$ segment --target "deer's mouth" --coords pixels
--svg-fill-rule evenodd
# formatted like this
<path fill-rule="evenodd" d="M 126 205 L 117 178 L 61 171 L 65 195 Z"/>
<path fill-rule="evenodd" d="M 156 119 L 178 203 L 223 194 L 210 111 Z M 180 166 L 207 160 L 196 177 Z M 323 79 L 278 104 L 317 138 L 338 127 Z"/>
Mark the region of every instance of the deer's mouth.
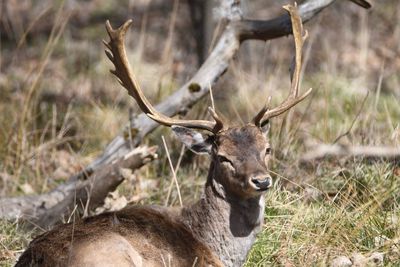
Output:
<path fill-rule="evenodd" d="M 263 178 L 251 178 L 249 182 L 251 186 L 255 189 L 257 190 L 255 191 L 260 191 L 260 192 L 268 190 L 272 185 L 272 181 L 271 177 L 265 177 Z"/>

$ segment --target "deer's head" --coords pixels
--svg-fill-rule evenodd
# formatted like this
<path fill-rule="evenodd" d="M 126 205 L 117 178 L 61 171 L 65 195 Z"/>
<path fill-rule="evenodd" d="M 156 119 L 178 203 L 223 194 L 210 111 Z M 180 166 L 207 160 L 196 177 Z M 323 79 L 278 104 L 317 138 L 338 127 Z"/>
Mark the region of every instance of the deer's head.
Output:
<path fill-rule="evenodd" d="M 173 130 L 184 144 L 190 149 L 196 153 L 206 153 L 211 155 L 211 165 L 209 178 L 214 179 L 223 186 L 226 192 L 244 198 L 254 197 L 261 194 L 272 186 L 272 179 L 268 170 L 268 162 L 270 157 L 271 149 L 268 136 L 269 124 L 267 120 L 263 125 L 257 126 L 253 124 L 248 124 L 241 127 L 231 127 L 206 137 L 194 130 L 185 127 L 173 126 Z"/>
<path fill-rule="evenodd" d="M 107 48 L 106 53 L 115 66 L 115 70 L 110 71 L 119 79 L 121 84 L 136 101 L 143 112 L 152 119 L 163 125 L 170 126 L 181 140 L 188 148 L 197 153 L 207 153 L 211 155 L 212 163 L 209 176 L 224 187 L 226 191 L 242 198 L 250 198 L 261 194 L 272 186 L 272 180 L 268 170 L 268 163 L 271 150 L 268 137 L 269 119 L 278 116 L 291 108 L 301 101 L 311 93 L 311 89 L 298 97 L 301 63 L 301 56 L 303 43 L 306 36 L 302 35 L 302 24 L 295 8 L 291 6 L 286 7 L 291 14 L 293 33 L 296 48 L 295 59 L 295 67 L 292 73 L 292 83 L 289 95 L 280 105 L 272 109 L 269 108 L 269 98 L 266 104 L 257 114 L 251 122 L 241 127 L 228 127 L 211 107 L 209 111 L 215 121 L 197 120 L 186 120 L 171 118 L 159 112 L 152 106 L 143 93 L 133 74 L 127 59 L 124 43 L 124 37 L 131 23 L 129 20 L 119 28 L 114 30 L 108 22 L 105 24 L 111 40 L 104 43 Z M 212 134 L 204 138 L 203 135 L 192 129 L 205 130 Z"/>

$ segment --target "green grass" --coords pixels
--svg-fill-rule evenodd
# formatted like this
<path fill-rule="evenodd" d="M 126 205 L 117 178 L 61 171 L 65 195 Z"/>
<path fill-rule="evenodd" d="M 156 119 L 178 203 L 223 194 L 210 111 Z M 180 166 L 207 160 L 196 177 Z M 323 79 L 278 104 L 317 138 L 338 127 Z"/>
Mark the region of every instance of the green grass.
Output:
<path fill-rule="evenodd" d="M 395 266 L 400 264 L 400 255 L 390 250 L 400 235 L 400 228 L 396 222 L 400 214 L 400 184 L 399 177 L 393 174 L 393 166 L 385 163 L 380 163 L 373 166 L 360 165 L 350 177 L 336 177 L 336 186 L 327 186 L 322 180 L 316 188 L 320 194 L 317 199 L 308 199 L 304 191 L 294 192 L 287 191 L 278 184 L 273 191 L 268 194 L 264 230 L 251 252 L 246 266 L 259 266 L 282 265 L 289 263 L 299 266 L 327 266 L 335 256 L 341 255 L 349 256 L 356 251 L 368 256 L 373 252 L 386 252 L 385 266 Z M 383 236 L 388 240 L 382 244 L 376 241 Z M 318 177 L 318 179 L 332 179 L 332 177 Z M 336 187 L 335 195 L 328 195 Z"/>
<path fill-rule="evenodd" d="M 17 258 L 23 251 L 31 238 L 31 232 L 27 232 L 22 229 L 18 223 L 14 222 L 8 222 L 0 220 L 0 266 L 13 266 Z"/>

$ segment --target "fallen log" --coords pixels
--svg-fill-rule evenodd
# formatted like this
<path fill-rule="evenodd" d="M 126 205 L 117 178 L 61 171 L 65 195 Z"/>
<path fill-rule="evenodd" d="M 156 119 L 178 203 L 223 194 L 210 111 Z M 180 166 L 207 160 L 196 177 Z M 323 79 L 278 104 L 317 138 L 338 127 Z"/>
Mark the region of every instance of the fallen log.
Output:
<path fill-rule="evenodd" d="M 392 161 L 400 161 L 400 147 L 378 146 L 368 146 L 352 145 L 330 144 L 320 144 L 313 146 L 301 157 L 300 162 L 303 163 L 307 163 L 315 161 L 335 158 L 333 159 L 354 158 L 363 159 L 371 161 L 381 160 Z"/>
<path fill-rule="evenodd" d="M 85 213 L 101 205 L 108 193 L 114 191 L 117 187 L 124 179 L 121 170 L 127 168 L 135 170 L 157 157 L 156 152 L 157 147 L 144 147 L 136 148 L 127 154 L 110 163 L 104 165 L 91 173 L 81 174 L 72 177 L 65 183 L 58 186 L 50 192 L 41 195 L 25 196 L 0 199 L 0 218 L 12 220 L 18 219 L 28 222 L 29 226 L 37 226 L 43 228 L 47 228 L 52 226 L 61 220 L 67 221 L 73 212 Z"/>

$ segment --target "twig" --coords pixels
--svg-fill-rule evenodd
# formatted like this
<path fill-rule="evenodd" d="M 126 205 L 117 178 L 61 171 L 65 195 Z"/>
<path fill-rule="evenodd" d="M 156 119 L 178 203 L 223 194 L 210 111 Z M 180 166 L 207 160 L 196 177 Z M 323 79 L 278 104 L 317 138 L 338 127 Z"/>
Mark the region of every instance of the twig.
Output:
<path fill-rule="evenodd" d="M 181 163 L 185 150 L 185 145 L 182 145 L 181 152 L 180 150 L 180 155 L 177 163 L 175 167 L 175 173 L 177 173 Z M 164 206 L 168 206 L 169 199 L 172 191 L 172 187 L 174 183 L 174 180 L 171 180 L 170 184 L 168 188 L 167 197 L 165 201 Z"/>
<path fill-rule="evenodd" d="M 383 76 L 385 64 L 384 61 L 381 66 L 380 73 L 378 81 L 378 85 L 377 85 L 375 101 L 374 108 L 376 112 L 380 96 L 382 86 Z"/>
<path fill-rule="evenodd" d="M 169 152 L 164 136 L 160 137 L 162 138 L 163 143 L 165 151 L 166 151 L 167 157 L 169 164 L 173 177 L 173 179 L 175 183 L 177 190 L 179 200 L 181 208 L 183 205 L 180 190 L 176 175 L 172 162 L 170 156 Z"/>
<path fill-rule="evenodd" d="M 341 134 L 336 138 L 332 144 L 336 144 L 339 140 L 350 133 L 355 123 L 359 117 L 363 109 L 369 94 L 369 92 L 368 90 L 363 100 L 360 108 L 357 114 L 353 120 L 350 126 L 345 132 Z"/>
<path fill-rule="evenodd" d="M 212 87 L 210 83 L 209 85 L 209 90 L 211 102 L 211 106 L 213 110 L 215 110 L 215 106 L 213 94 Z"/>

